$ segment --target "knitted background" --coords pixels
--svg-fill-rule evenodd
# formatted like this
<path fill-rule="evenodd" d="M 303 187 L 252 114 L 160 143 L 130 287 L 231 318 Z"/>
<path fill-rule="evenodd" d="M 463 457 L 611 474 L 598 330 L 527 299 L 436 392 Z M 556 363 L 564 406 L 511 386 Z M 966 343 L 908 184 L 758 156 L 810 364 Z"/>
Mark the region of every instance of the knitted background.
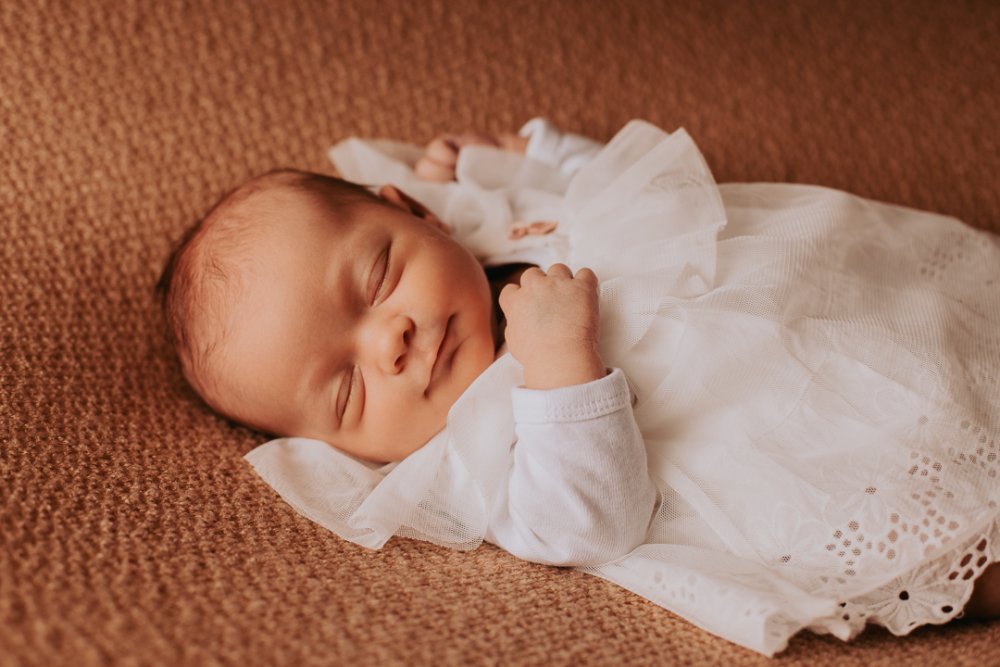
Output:
<path fill-rule="evenodd" d="M 668 130 L 684 125 L 702 149 L 718 181 L 789 181 L 821 184 L 882 200 L 949 214 L 1000 231 L 1000 5 L 994 2 L 777 0 L 672 2 L 588 0 L 497 2 L 462 0 L 404 1 L 12 0 L 0 7 L 0 665 L 197 664 L 772 664 L 756 654 L 711 636 L 645 600 L 585 574 L 520 562 L 491 546 L 461 554 L 401 539 L 374 553 L 347 543 L 293 513 L 240 458 L 263 439 L 210 414 L 184 385 L 166 342 L 151 290 L 172 242 L 223 192 L 252 174 L 282 165 L 328 171 L 325 148 L 348 135 L 383 136 L 425 143 L 438 132 L 463 129 L 510 130 L 541 114 L 567 129 L 606 140 L 630 118 L 642 117 Z M 956 624 L 897 639 L 875 628 L 849 644 L 803 632 L 776 662 L 791 665 L 1000 665 L 1000 624 Z"/>

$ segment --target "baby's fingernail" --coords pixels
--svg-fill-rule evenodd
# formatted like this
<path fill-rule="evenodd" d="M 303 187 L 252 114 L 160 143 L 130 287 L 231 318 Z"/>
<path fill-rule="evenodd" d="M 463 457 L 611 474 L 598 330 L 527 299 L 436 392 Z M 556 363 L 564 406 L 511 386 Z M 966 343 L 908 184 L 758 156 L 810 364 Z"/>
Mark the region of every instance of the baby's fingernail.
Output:
<path fill-rule="evenodd" d="M 523 223 L 516 222 L 512 224 L 507 237 L 511 240 L 516 240 L 525 236 L 529 233 L 528 226 Z"/>
<path fill-rule="evenodd" d="M 558 222 L 548 221 L 533 221 L 528 226 L 528 232 L 533 235 L 544 235 L 550 233 L 556 229 L 558 225 Z"/>

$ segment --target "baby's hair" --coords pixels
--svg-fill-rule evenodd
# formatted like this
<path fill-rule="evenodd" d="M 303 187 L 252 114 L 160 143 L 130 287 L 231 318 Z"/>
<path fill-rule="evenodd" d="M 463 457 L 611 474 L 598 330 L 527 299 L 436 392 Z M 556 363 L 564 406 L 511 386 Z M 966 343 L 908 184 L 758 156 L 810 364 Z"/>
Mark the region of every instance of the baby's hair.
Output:
<path fill-rule="evenodd" d="M 224 337 L 224 328 L 209 334 L 206 317 L 224 322 L 229 309 L 243 288 L 242 277 L 246 262 L 244 258 L 262 221 L 261 211 L 254 201 L 260 193 L 282 191 L 304 195 L 333 216 L 361 203 L 385 204 L 383 200 L 364 186 L 330 176 L 292 169 L 276 169 L 256 177 L 225 194 L 201 219 L 185 231 L 169 256 L 155 288 L 166 319 L 168 336 L 181 362 L 185 377 L 203 399 L 220 412 L 226 411 L 206 395 L 217 381 L 208 370 L 208 361 Z"/>

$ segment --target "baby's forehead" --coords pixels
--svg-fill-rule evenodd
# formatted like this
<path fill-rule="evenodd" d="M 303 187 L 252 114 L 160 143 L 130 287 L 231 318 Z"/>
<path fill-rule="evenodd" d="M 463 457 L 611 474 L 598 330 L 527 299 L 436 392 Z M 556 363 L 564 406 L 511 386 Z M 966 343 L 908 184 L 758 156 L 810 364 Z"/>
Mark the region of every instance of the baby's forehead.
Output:
<path fill-rule="evenodd" d="M 287 238 L 301 235 L 308 231 L 308 220 L 319 213 L 319 206 L 307 194 L 280 187 L 269 187 L 265 189 L 256 189 L 233 201 L 225 203 L 217 212 L 217 217 L 207 229 L 203 241 L 206 259 L 221 258 L 236 260 L 242 257 L 249 259 L 266 252 L 276 238 Z"/>
<path fill-rule="evenodd" d="M 352 252 L 358 250 L 368 228 L 364 223 L 369 214 L 361 204 L 350 206 L 337 204 L 329 206 L 306 193 L 276 188 L 259 192 L 242 202 L 233 212 L 241 228 L 237 243 L 221 243 L 218 251 L 225 254 L 227 260 L 237 263 L 243 275 L 257 274 L 264 279 L 281 279 L 281 273 L 305 268 L 304 264 L 313 259 L 321 259 L 326 262 L 341 260 L 352 263 L 358 258 Z M 295 261 L 301 261 L 303 266 L 296 266 Z"/>
<path fill-rule="evenodd" d="M 208 307 L 205 312 L 216 313 L 209 321 L 219 325 L 252 287 L 273 251 L 277 238 L 296 238 L 300 226 L 290 223 L 301 218 L 301 210 L 309 205 L 300 194 L 279 186 L 263 185 L 251 181 L 218 205 L 206 219 L 201 237 L 197 240 L 192 256 L 193 267 L 198 279 L 200 297 Z"/>
<path fill-rule="evenodd" d="M 310 224 L 346 232 L 365 216 L 369 209 L 379 208 L 377 204 L 360 201 L 337 201 L 320 193 L 282 184 L 275 184 L 264 187 L 256 188 L 233 204 L 230 214 L 240 218 L 252 231 L 262 232 L 294 233 L 297 227 L 303 232 Z"/>

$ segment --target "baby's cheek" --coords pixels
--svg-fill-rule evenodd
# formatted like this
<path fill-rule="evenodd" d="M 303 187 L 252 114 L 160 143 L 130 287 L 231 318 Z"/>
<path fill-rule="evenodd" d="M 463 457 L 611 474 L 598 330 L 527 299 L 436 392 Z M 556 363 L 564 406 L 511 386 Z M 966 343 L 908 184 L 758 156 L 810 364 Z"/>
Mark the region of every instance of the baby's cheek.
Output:
<path fill-rule="evenodd" d="M 408 413 L 401 411 L 396 419 L 392 440 L 400 453 L 402 458 L 423 446 L 445 427 L 447 419 L 448 408 L 431 401 L 420 401 L 410 407 Z"/>

